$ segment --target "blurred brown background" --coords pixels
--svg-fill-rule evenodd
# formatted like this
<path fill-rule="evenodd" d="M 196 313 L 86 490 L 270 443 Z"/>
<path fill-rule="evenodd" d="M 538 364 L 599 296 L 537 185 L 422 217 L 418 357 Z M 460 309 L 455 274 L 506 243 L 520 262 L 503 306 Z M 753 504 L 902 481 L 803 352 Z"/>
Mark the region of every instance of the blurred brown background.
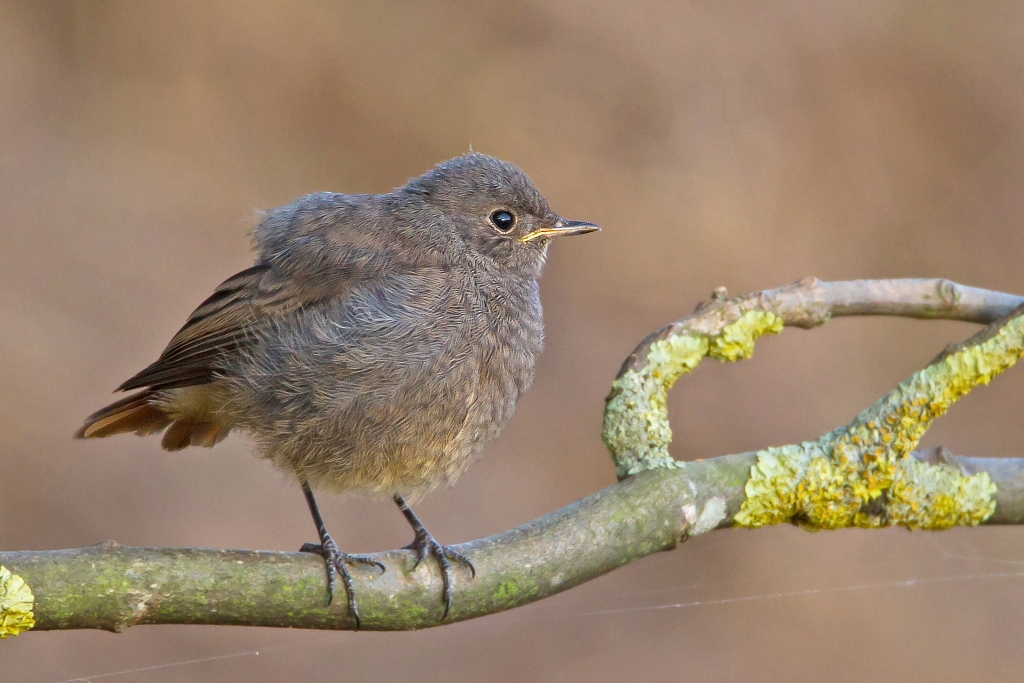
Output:
<path fill-rule="evenodd" d="M 556 244 L 542 285 L 549 341 L 534 386 L 503 435 L 452 489 L 435 493 L 416 509 L 439 538 L 453 543 L 497 532 L 553 510 L 614 481 L 613 467 L 598 437 L 604 396 L 620 361 L 645 334 L 685 313 L 720 284 L 737 293 L 781 285 L 808 274 L 828 278 L 931 276 L 1023 293 L 1024 5 L 1014 2 L 706 2 L 702 3 L 540 2 L 38 2 L 0 2 L 0 548 L 73 548 L 112 538 L 127 544 L 295 549 L 315 534 L 298 488 L 234 437 L 215 449 L 165 453 L 155 439 L 70 440 L 82 417 L 110 400 L 109 390 L 153 359 L 192 309 L 224 278 L 251 263 L 246 233 L 256 213 L 310 191 L 384 192 L 471 146 L 521 164 L 562 215 L 599 222 L 604 233 Z M 174 663 L 108 678 L 112 681 L 457 680 L 483 681 L 796 680 L 980 681 L 1017 679 L 1024 660 L 1024 530 L 987 528 L 931 534 L 896 530 L 810 534 L 791 528 L 715 533 L 540 604 L 469 623 L 416 633 L 315 633 L 234 628 L 140 627 L 121 635 L 86 632 L 32 633 L 0 643 L 3 680 L 42 683 Z M 677 458 L 705 457 L 809 438 L 842 423 L 972 327 L 962 324 L 842 319 L 814 332 L 790 331 L 762 342 L 752 362 L 703 366 L 672 393 Z M 929 433 L 926 443 L 974 454 L 1021 455 L 1023 371 L 1017 370 L 970 397 Z M 392 506 L 322 495 L 329 525 L 343 549 L 366 552 L 405 544 L 410 530 Z"/>

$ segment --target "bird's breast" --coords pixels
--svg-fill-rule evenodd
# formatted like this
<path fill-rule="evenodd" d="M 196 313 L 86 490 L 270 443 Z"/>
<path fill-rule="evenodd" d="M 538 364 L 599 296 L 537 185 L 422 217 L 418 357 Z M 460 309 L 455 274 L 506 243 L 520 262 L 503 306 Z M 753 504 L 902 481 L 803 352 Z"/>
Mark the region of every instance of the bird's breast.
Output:
<path fill-rule="evenodd" d="M 542 311 L 535 281 L 511 285 L 482 288 L 480 301 L 482 326 L 478 335 L 477 355 L 479 366 L 477 387 L 472 398 L 469 421 L 473 423 L 472 443 L 474 451 L 479 450 L 487 440 L 494 438 L 512 415 L 520 395 L 529 388 L 533 380 L 535 364 L 543 346 Z"/>
<path fill-rule="evenodd" d="M 417 274 L 359 290 L 330 306 L 306 310 L 266 333 L 230 381 L 236 414 L 242 427 L 254 435 L 265 456 L 311 482 L 340 490 L 358 490 L 377 495 L 397 493 L 414 496 L 456 478 L 511 417 L 519 396 L 529 387 L 544 338 L 536 283 L 478 287 L 472 280 Z"/>

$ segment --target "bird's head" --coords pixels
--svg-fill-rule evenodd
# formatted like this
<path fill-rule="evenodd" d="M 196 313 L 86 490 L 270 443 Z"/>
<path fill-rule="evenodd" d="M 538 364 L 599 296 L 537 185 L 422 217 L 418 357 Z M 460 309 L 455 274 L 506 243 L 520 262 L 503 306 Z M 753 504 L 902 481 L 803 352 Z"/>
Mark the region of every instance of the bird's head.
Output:
<path fill-rule="evenodd" d="M 538 276 L 545 258 L 548 244 L 554 237 L 583 234 L 599 230 L 597 226 L 587 222 L 566 220 L 551 211 L 545 199 L 522 171 L 514 165 L 483 154 L 471 153 L 441 163 L 421 177 L 412 180 L 401 191 L 425 199 L 445 216 L 448 230 L 454 229 L 468 249 L 505 269 L 530 277 Z"/>

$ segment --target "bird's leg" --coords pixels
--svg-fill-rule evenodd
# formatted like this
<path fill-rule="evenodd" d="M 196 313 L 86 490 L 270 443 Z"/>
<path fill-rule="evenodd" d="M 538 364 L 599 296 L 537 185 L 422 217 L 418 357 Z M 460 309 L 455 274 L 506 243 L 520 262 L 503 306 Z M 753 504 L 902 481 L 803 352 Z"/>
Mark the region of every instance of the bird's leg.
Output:
<path fill-rule="evenodd" d="M 320 538 L 320 544 L 305 543 L 299 551 L 321 554 L 325 559 L 328 587 L 327 606 L 332 603 L 335 591 L 336 577 L 340 573 L 346 591 L 349 614 L 355 619 L 357 629 L 362 626 L 354 595 L 354 587 L 347 565 L 352 564 L 365 564 L 377 566 L 382 572 L 386 570 L 383 564 L 366 556 L 342 553 L 326 528 L 309 484 L 305 479 L 300 482 Z"/>
<path fill-rule="evenodd" d="M 426 529 L 401 495 L 395 494 L 393 499 L 410 524 L 415 534 L 413 542 L 404 547 L 416 551 L 417 560 L 413 568 L 417 567 L 428 553 L 435 557 L 441 570 L 443 581 L 443 599 L 445 607 L 442 619 L 448 616 L 452 604 L 451 573 L 452 569 L 449 560 L 465 565 L 470 570 L 471 576 L 475 578 L 475 569 L 469 559 L 449 547 L 441 545 Z"/>

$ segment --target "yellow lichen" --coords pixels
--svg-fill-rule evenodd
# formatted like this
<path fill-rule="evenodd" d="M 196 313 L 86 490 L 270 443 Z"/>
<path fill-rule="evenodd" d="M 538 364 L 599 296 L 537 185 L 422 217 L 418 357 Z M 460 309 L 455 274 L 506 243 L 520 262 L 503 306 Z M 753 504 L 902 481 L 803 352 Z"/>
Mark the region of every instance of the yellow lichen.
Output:
<path fill-rule="evenodd" d="M 735 518 L 736 525 L 754 527 L 791 521 L 812 529 L 832 529 L 851 526 L 876 527 L 896 524 L 912 528 L 942 529 L 958 525 L 977 525 L 994 513 L 996 488 L 986 472 L 968 476 L 950 464 L 930 464 L 919 461 L 910 454 L 934 419 L 944 414 L 953 403 L 976 386 L 984 384 L 1014 364 L 1024 353 L 1024 315 L 1008 322 L 988 339 L 954 351 L 917 373 L 858 416 L 849 426 L 835 430 L 815 441 L 760 451 L 745 490 L 747 498 Z"/>
<path fill-rule="evenodd" d="M 746 359 L 752 356 L 754 343 L 757 338 L 765 334 L 773 334 L 781 332 L 783 328 L 783 320 L 773 313 L 759 310 L 751 310 L 744 313 L 739 320 L 723 328 L 721 334 L 711 338 L 709 349 L 709 355 L 719 360 L 726 361 L 734 361 Z"/>
<path fill-rule="evenodd" d="M 668 448 L 672 438 L 667 409 L 667 392 L 681 375 L 690 372 L 708 355 L 723 361 L 733 361 L 748 358 L 752 354 L 754 342 L 760 335 L 781 332 L 783 325 L 781 318 L 768 311 L 752 310 L 746 312 L 736 321 L 724 326 L 717 334 L 703 334 L 689 330 L 652 343 L 642 368 L 638 371 L 630 370 L 615 380 L 606 404 L 602 437 L 615 462 L 620 479 L 646 469 L 682 466 L 669 455 Z"/>
<path fill-rule="evenodd" d="M 34 597 L 30 588 L 20 576 L 13 574 L 4 567 L 0 565 L 0 639 L 15 636 L 24 631 L 31 629 L 35 624 L 33 611 Z"/>

